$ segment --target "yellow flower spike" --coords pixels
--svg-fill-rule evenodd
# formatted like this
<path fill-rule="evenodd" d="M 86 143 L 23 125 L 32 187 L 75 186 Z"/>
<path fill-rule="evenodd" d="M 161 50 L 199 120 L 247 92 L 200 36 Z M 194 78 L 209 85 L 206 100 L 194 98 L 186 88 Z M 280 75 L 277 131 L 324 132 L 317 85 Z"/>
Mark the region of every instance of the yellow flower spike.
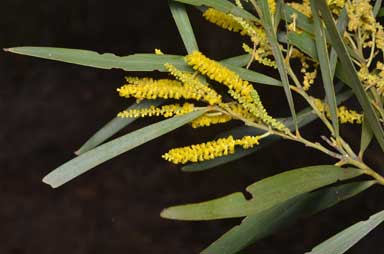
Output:
<path fill-rule="evenodd" d="M 215 61 L 208 58 L 198 51 L 195 51 L 185 57 L 186 62 L 196 70 L 214 80 L 227 86 L 229 89 L 228 93 L 241 104 L 241 105 L 258 118 L 273 128 L 287 133 L 290 131 L 281 123 L 269 116 L 263 105 L 257 92 L 249 82 L 241 79 L 239 75 Z"/>
<path fill-rule="evenodd" d="M 291 7 L 302 13 L 308 17 L 311 17 L 312 15 L 311 7 L 310 4 L 310 0 L 303 0 L 303 2 L 301 3 L 292 2 L 287 4 L 291 6 Z"/>
<path fill-rule="evenodd" d="M 245 52 L 251 55 L 253 55 L 254 59 L 259 63 L 264 65 L 265 66 L 272 67 L 276 69 L 277 69 L 277 65 L 275 61 L 267 57 L 270 55 L 270 52 L 265 51 L 265 49 L 261 47 L 256 49 L 255 51 L 246 44 L 244 42 L 242 46 Z"/>
<path fill-rule="evenodd" d="M 363 114 L 361 114 L 353 110 L 348 109 L 344 106 L 341 106 L 337 108 L 337 115 L 340 122 L 340 123 L 344 124 L 348 123 L 352 124 L 356 123 L 357 124 L 361 124 L 363 120 Z M 319 99 L 314 99 L 314 103 L 316 107 L 321 113 L 326 115 L 329 119 L 331 116 L 330 111 L 328 106 Z"/>
<path fill-rule="evenodd" d="M 247 34 L 247 32 L 243 30 L 242 26 L 231 16 L 230 15 L 220 11 L 213 8 L 208 8 L 203 14 L 204 18 L 208 20 L 210 22 L 224 29 L 235 32 L 239 32 L 243 35 Z"/>
<path fill-rule="evenodd" d="M 378 23 L 376 23 L 376 28 L 377 28 L 375 36 L 376 40 L 376 47 L 381 50 L 384 51 L 384 30 L 382 25 Z"/>
<path fill-rule="evenodd" d="M 183 98 L 186 99 L 203 100 L 203 94 L 199 91 L 190 86 L 184 86 L 181 82 L 174 80 L 165 79 L 155 80 L 147 78 L 140 79 L 140 78 L 129 77 L 126 78 L 129 83 L 117 89 L 120 96 L 128 98 L 133 97 L 139 100 L 146 99 L 151 99 L 162 98 L 167 99 L 171 98 L 175 99 L 179 99 Z"/>
<path fill-rule="evenodd" d="M 184 164 L 190 162 L 196 162 L 209 160 L 235 153 L 235 146 L 241 146 L 245 149 L 251 148 L 258 144 L 260 137 L 256 137 L 246 136 L 240 139 L 235 139 L 231 136 L 228 137 L 219 139 L 205 143 L 172 149 L 168 152 L 162 156 L 166 160 L 171 162 L 175 164 Z"/>
<path fill-rule="evenodd" d="M 201 82 L 195 77 L 191 73 L 185 72 L 179 70 L 173 65 L 167 63 L 163 65 L 165 66 L 165 68 L 176 78 L 182 82 L 183 82 L 185 88 L 193 91 L 201 96 L 201 99 L 207 102 L 211 105 L 213 105 L 221 103 L 221 96 L 214 90 L 208 87 L 208 84 L 204 84 Z"/>
<path fill-rule="evenodd" d="M 123 118 L 133 118 L 151 116 L 158 116 L 171 117 L 177 115 L 181 115 L 189 113 L 193 111 L 194 109 L 194 105 L 190 103 L 186 103 L 182 105 L 177 104 L 165 105 L 161 107 L 150 106 L 149 108 L 137 109 L 126 110 L 118 113 L 118 117 Z"/>
<path fill-rule="evenodd" d="M 232 117 L 229 115 L 224 114 L 219 112 L 214 114 L 210 113 L 205 114 L 192 121 L 191 124 L 193 128 L 206 127 L 210 126 L 211 125 L 220 124 L 228 122 L 232 120 Z"/>

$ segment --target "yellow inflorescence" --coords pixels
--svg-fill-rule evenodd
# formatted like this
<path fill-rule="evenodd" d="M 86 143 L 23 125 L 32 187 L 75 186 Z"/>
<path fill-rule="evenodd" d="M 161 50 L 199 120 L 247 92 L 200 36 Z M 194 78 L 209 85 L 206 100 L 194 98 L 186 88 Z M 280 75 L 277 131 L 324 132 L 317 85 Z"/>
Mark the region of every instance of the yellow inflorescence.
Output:
<path fill-rule="evenodd" d="M 213 114 L 208 113 L 206 114 L 205 114 L 192 121 L 191 124 L 193 128 L 206 127 L 211 125 L 220 124 L 228 122 L 232 120 L 232 117 L 229 115 L 221 113 L 217 113 Z"/>
<path fill-rule="evenodd" d="M 235 139 L 231 136 L 225 138 L 221 138 L 217 140 L 205 143 L 199 144 L 178 148 L 171 149 L 170 151 L 162 156 L 165 159 L 175 164 L 184 164 L 190 162 L 196 162 L 209 160 L 234 153 L 235 149 L 235 146 L 242 146 L 245 150 L 253 147 L 259 143 L 260 137 L 256 136 L 246 136 L 240 139 Z"/>
<path fill-rule="evenodd" d="M 353 1 L 348 1 L 346 4 L 347 13 L 349 18 L 348 27 L 349 31 L 358 31 L 356 30 L 361 29 L 364 31 L 371 32 L 375 32 L 376 30 L 376 26 L 375 28 L 376 23 L 375 16 L 374 18 L 372 7 L 369 1 L 365 0 L 351 0 Z"/>
<path fill-rule="evenodd" d="M 384 95 L 384 64 L 378 61 L 376 67 L 378 71 L 377 73 L 370 73 L 367 67 L 366 66 L 362 66 L 358 73 L 358 75 L 360 79 L 363 83 L 366 89 L 368 89 L 372 87 L 376 87 L 375 88 L 380 95 Z"/>
<path fill-rule="evenodd" d="M 185 57 L 186 62 L 196 70 L 203 74 L 208 76 L 209 78 L 227 86 L 229 89 L 228 93 L 235 99 L 245 108 L 253 114 L 253 115 L 273 128 L 285 132 L 289 132 L 289 130 L 281 123 L 269 116 L 263 105 L 257 92 L 249 82 L 241 79 L 239 75 L 225 67 L 219 63 L 204 56 L 201 52 L 195 51 Z"/>
<path fill-rule="evenodd" d="M 295 3 L 297 2 L 288 3 L 291 7 L 302 13 L 308 17 L 311 17 L 312 15 L 311 7 L 310 4 L 310 0 L 303 0 L 302 3 Z M 330 9 L 334 14 L 339 15 L 346 2 L 346 0 L 328 0 L 327 2 Z M 364 1 L 366 0 L 362 0 Z"/>
<path fill-rule="evenodd" d="M 268 0 L 268 3 L 271 14 L 274 15 L 276 12 L 276 1 L 274 0 Z"/>
<path fill-rule="evenodd" d="M 169 105 L 165 105 L 161 107 L 150 106 L 149 108 L 137 109 L 126 110 L 118 113 L 118 117 L 125 118 L 133 118 L 151 116 L 158 116 L 171 117 L 175 115 L 181 115 L 189 113 L 193 111 L 194 109 L 194 105 L 189 103 L 184 103 L 183 105 L 175 104 Z"/>
<path fill-rule="evenodd" d="M 339 120 L 342 124 L 347 123 L 354 124 L 352 123 L 361 124 L 363 120 L 363 115 L 353 110 L 348 109 L 344 106 L 342 106 L 337 108 L 337 115 Z M 320 112 L 324 114 L 329 118 L 331 117 L 329 106 L 325 104 L 319 99 L 314 99 L 314 103 L 316 107 L 319 111 Z"/>
<path fill-rule="evenodd" d="M 239 23 L 230 15 L 220 11 L 213 8 L 208 8 L 203 14 L 204 17 L 210 22 L 230 31 L 236 32 L 240 32 L 243 35 L 247 34 L 247 33 Z"/>
<path fill-rule="evenodd" d="M 155 49 L 155 54 L 158 55 L 164 55 L 164 53 L 159 49 Z"/>
<path fill-rule="evenodd" d="M 277 69 L 277 65 L 275 61 L 269 58 L 268 58 L 271 54 L 270 50 L 266 50 L 265 47 L 259 47 L 254 50 L 247 45 L 248 44 L 243 43 L 243 46 L 242 46 L 245 52 L 251 55 L 253 55 L 253 58 L 259 63 L 263 65 Z"/>
<path fill-rule="evenodd" d="M 208 84 L 204 84 L 198 80 L 195 76 L 190 73 L 181 71 L 179 70 L 174 66 L 170 64 L 165 64 L 166 69 L 175 77 L 183 83 L 185 88 L 189 90 L 193 91 L 197 94 L 201 95 L 200 96 L 199 100 L 203 100 L 207 102 L 211 105 L 213 105 L 221 103 L 221 96 L 214 90 L 208 87 Z"/>
<path fill-rule="evenodd" d="M 155 80 L 148 78 L 144 78 L 142 79 L 133 77 L 127 77 L 127 82 L 129 83 L 117 89 L 120 96 L 128 98 L 133 97 L 139 100 L 146 99 L 151 99 L 162 98 L 167 99 L 171 98 L 176 99 L 184 98 L 185 99 L 204 100 L 204 98 L 200 92 L 188 86 L 184 86 L 181 82 L 173 80 L 165 79 Z"/>

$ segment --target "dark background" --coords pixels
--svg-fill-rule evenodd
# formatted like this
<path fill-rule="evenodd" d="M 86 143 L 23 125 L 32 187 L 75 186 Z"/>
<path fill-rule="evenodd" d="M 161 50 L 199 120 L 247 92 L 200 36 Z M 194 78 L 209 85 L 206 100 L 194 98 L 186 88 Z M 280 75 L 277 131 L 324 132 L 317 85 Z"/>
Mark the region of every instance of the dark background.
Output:
<path fill-rule="evenodd" d="M 248 185 L 259 179 L 296 167 L 334 162 L 320 153 L 290 142 L 281 142 L 247 158 L 207 172 L 191 174 L 180 172 L 179 168 L 162 160 L 160 155 L 172 147 L 208 140 L 218 132 L 217 127 L 194 131 L 187 126 L 110 161 L 58 189 L 52 189 L 41 182 L 42 177 L 59 165 L 74 157 L 73 153 L 86 139 L 127 105 L 127 101 L 118 98 L 115 89 L 123 83 L 124 72 L 117 70 L 100 70 L 20 56 L 0 51 L 0 112 L 2 121 L 0 127 L 0 253 L 24 254 L 73 253 L 197 253 L 240 220 L 228 220 L 204 222 L 180 222 L 161 219 L 158 214 L 165 207 L 176 204 L 206 200 L 244 189 Z M 26 45 L 77 48 L 127 55 L 136 52 L 153 52 L 154 48 L 160 48 L 166 53 L 184 54 L 183 47 L 165 1 L 50 1 L 2 0 L 0 11 L 0 48 Z M 274 254 L 279 253 L 302 253 L 344 228 L 384 208 L 380 187 L 374 187 L 363 194 L 295 225 L 261 241 L 244 253 Z M 205 22 L 195 9 L 190 11 L 201 50 L 211 57 L 219 59 L 242 53 L 239 38 Z M 376 230 L 357 245 L 349 253 L 384 253 L 382 228 Z M 265 103 L 276 110 L 286 107 L 283 94 L 275 89 L 261 89 Z M 345 132 L 350 141 L 359 141 L 359 129 L 347 128 Z M 317 137 L 322 130 L 315 123 L 306 128 L 306 135 Z M 124 132 L 143 126 L 143 121 L 138 121 Z M 372 152 L 371 159 L 376 163 L 383 160 Z"/>

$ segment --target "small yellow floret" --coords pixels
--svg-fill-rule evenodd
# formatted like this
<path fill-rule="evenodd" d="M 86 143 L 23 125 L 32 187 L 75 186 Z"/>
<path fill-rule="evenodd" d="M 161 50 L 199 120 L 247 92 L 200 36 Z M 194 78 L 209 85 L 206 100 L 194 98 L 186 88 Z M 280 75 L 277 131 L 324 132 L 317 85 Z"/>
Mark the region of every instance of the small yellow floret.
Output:
<path fill-rule="evenodd" d="M 158 55 L 164 55 L 164 53 L 159 49 L 155 49 L 155 54 Z"/>
<path fill-rule="evenodd" d="M 196 162 L 209 160 L 235 153 L 235 145 L 248 149 L 253 147 L 259 143 L 260 137 L 256 136 L 246 136 L 240 139 L 235 139 L 231 136 L 225 138 L 221 138 L 210 142 L 172 149 L 167 153 L 162 156 L 165 160 L 169 161 L 175 164 L 184 164 L 190 162 Z"/>
<path fill-rule="evenodd" d="M 165 105 L 161 107 L 150 106 L 149 108 L 137 109 L 126 110 L 118 113 L 118 117 L 123 118 L 133 118 L 151 116 L 158 116 L 171 117 L 177 115 L 181 115 L 189 113 L 193 111 L 194 109 L 194 105 L 190 103 L 184 103 L 183 105 L 175 104 L 169 105 Z"/>

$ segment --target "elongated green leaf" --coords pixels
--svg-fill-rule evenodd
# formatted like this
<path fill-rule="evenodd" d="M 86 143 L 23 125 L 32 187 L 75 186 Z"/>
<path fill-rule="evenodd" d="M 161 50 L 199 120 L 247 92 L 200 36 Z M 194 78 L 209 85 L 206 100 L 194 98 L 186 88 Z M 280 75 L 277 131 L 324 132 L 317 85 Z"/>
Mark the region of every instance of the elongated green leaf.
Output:
<path fill-rule="evenodd" d="M 384 8 L 381 8 L 378 13 L 377 16 L 378 17 L 383 17 L 384 15 Z"/>
<path fill-rule="evenodd" d="M 117 56 L 114 54 L 108 53 L 100 54 L 96 52 L 87 50 L 58 48 L 42 47 L 18 47 L 5 50 L 13 53 L 47 59 L 86 66 L 104 69 L 121 69 L 127 71 L 154 71 L 156 70 L 164 72 L 168 71 L 164 68 L 164 63 L 169 63 L 174 65 L 179 69 L 188 71 L 190 69 L 184 62 L 181 56 L 175 55 L 136 54 L 125 56 Z"/>
<path fill-rule="evenodd" d="M 183 42 L 188 53 L 199 50 L 198 46 L 192 27 L 186 10 L 184 5 L 173 1 L 174 0 L 170 0 L 169 3 L 170 8 L 172 15 L 174 19 Z"/>
<path fill-rule="evenodd" d="M 253 15 L 245 10 L 238 7 L 229 1 L 225 0 L 175 0 L 175 1 L 184 3 L 196 6 L 205 6 L 212 7 L 223 12 L 230 13 L 236 16 L 237 16 L 241 17 L 245 19 L 257 21 L 257 18 Z"/>
<path fill-rule="evenodd" d="M 331 13 L 329 9 L 325 0 L 318 0 L 320 1 L 315 1 L 315 5 L 320 11 L 330 37 L 330 42 L 335 49 L 341 62 L 343 71 L 347 74 L 346 76 L 349 81 L 348 83 L 353 90 L 363 110 L 369 124 L 382 150 L 384 150 L 384 133 L 383 129 L 375 112 L 366 94 L 357 74 L 357 73 L 347 49 L 340 35 L 337 30 Z"/>
<path fill-rule="evenodd" d="M 315 0 L 311 0 L 311 6 L 313 17 L 314 22 L 315 38 L 316 43 L 317 53 L 319 60 L 322 78 L 323 83 L 326 96 L 326 101 L 329 107 L 329 110 L 334 131 L 333 135 L 334 134 L 337 140 L 339 137 L 339 124 L 337 112 L 336 97 L 334 89 L 333 80 L 333 76 L 330 63 L 325 33 L 322 22 L 316 9 L 314 5 Z"/>
<path fill-rule="evenodd" d="M 278 230 L 294 223 L 301 217 L 308 216 L 333 206 L 340 202 L 352 197 L 371 187 L 376 181 L 364 181 L 362 182 L 350 183 L 334 187 L 330 187 L 310 193 L 304 194 L 262 212 L 250 215 L 244 219 L 240 225 L 234 227 L 205 249 L 201 254 L 235 254 L 260 239 L 272 234 Z"/>
<path fill-rule="evenodd" d="M 267 0 L 259 0 L 259 3 L 261 11 L 261 17 L 264 29 L 267 37 L 272 49 L 273 55 L 277 65 L 283 87 L 286 95 L 293 120 L 295 123 L 296 129 L 298 128 L 297 124 L 296 113 L 293 99 L 291 90 L 289 86 L 289 81 L 285 63 L 283 55 L 281 51 L 280 46 L 277 39 L 277 35 L 274 29 L 272 18 L 270 11 L 269 5 Z"/>
<path fill-rule="evenodd" d="M 251 149 L 237 149 L 234 154 L 232 154 L 222 157 L 216 158 L 212 160 L 204 161 L 203 162 L 190 164 L 182 167 L 182 171 L 189 172 L 195 172 L 207 170 L 242 158 L 249 155 L 254 153 L 275 142 L 281 139 L 280 137 L 276 136 L 269 136 L 261 141 L 259 145 Z M 232 135 L 239 138 L 248 135 L 258 135 L 264 132 L 260 130 L 252 127 L 242 126 L 230 130 L 219 135 L 218 137 L 225 137 L 229 135 Z M 297 119 L 299 128 L 304 126 L 317 119 L 317 115 L 313 113 L 311 108 L 308 107 L 297 114 Z M 337 96 L 337 103 L 338 105 L 349 99 L 352 95 L 352 91 L 348 91 L 342 93 Z M 291 131 L 294 130 L 295 126 L 292 118 L 286 118 L 282 119 L 277 119 L 284 123 Z"/>
<path fill-rule="evenodd" d="M 306 167 L 288 171 L 271 177 L 266 178 L 247 187 L 247 191 L 252 195 L 252 199 L 248 201 L 241 192 L 234 193 L 220 198 L 200 203 L 172 207 L 164 210 L 161 214 L 162 217 L 171 219 L 184 220 L 207 220 L 228 218 L 235 217 L 242 217 L 263 211 L 294 197 L 299 195 L 319 188 L 331 184 L 340 180 L 344 180 L 355 177 L 361 174 L 360 170 L 351 168 L 345 169 L 330 165 L 319 165 L 321 166 Z"/>
<path fill-rule="evenodd" d="M 223 64 L 232 65 L 240 67 L 246 66 L 248 63 L 250 59 L 250 55 L 248 54 L 244 54 L 242 55 L 241 55 L 225 59 L 221 61 L 219 61 Z"/>
<path fill-rule="evenodd" d="M 344 7 L 339 16 L 337 22 L 336 26 L 338 31 L 340 34 L 344 34 L 345 30 L 348 23 L 348 17 L 346 7 Z M 330 66 L 332 78 L 334 77 L 336 69 L 337 61 L 338 60 L 336 50 L 333 48 L 331 48 L 330 57 Z"/>
<path fill-rule="evenodd" d="M 184 71 L 193 71 L 183 60 L 183 56 L 175 55 L 136 54 L 133 55 L 120 57 L 110 53 L 102 54 L 93 51 L 73 49 L 54 48 L 42 47 L 18 47 L 16 48 L 5 49 L 9 52 L 46 59 L 58 61 L 103 69 L 122 69 L 126 71 L 153 71 L 157 70 L 163 72 L 167 72 L 164 66 L 165 63 L 169 63 Z M 245 69 L 232 64 L 229 64 L 224 61 L 224 65 L 230 69 L 238 73 L 242 79 L 261 84 L 277 86 L 282 83 L 278 80 L 257 72 Z"/>
<path fill-rule="evenodd" d="M 133 122 L 139 118 L 123 118 L 115 117 L 109 122 L 105 125 L 83 144 L 75 153 L 75 154 L 79 155 L 93 149 L 114 135 L 125 127 Z M 153 100 L 151 101 L 144 101 L 138 104 L 134 104 L 126 109 L 128 110 L 146 108 L 152 106 L 158 106 L 163 102 L 159 100 Z"/>
<path fill-rule="evenodd" d="M 384 12 L 384 8 L 382 8 L 382 0 L 376 0 L 375 3 L 373 10 L 373 13 L 375 17 L 377 16 L 379 17 L 383 15 L 382 12 Z"/>
<path fill-rule="evenodd" d="M 344 253 L 359 241 L 371 231 L 374 229 L 384 221 L 384 211 L 379 212 L 373 215 L 366 221 L 361 221 L 346 229 L 334 236 L 317 246 L 310 252 L 307 254 L 323 254 L 325 253 L 340 254 Z"/>
<path fill-rule="evenodd" d="M 365 117 L 364 118 L 362 126 L 361 138 L 359 156 L 362 157 L 365 151 L 368 147 L 372 140 L 373 136 L 372 130 L 370 128 Z"/>
<path fill-rule="evenodd" d="M 56 169 L 44 177 L 43 181 L 55 188 L 60 186 L 100 164 L 134 148 L 176 129 L 200 116 L 205 113 L 205 110 L 200 110 L 188 114 L 174 117 L 145 127 L 104 144 L 77 157 L 69 161 Z"/>

